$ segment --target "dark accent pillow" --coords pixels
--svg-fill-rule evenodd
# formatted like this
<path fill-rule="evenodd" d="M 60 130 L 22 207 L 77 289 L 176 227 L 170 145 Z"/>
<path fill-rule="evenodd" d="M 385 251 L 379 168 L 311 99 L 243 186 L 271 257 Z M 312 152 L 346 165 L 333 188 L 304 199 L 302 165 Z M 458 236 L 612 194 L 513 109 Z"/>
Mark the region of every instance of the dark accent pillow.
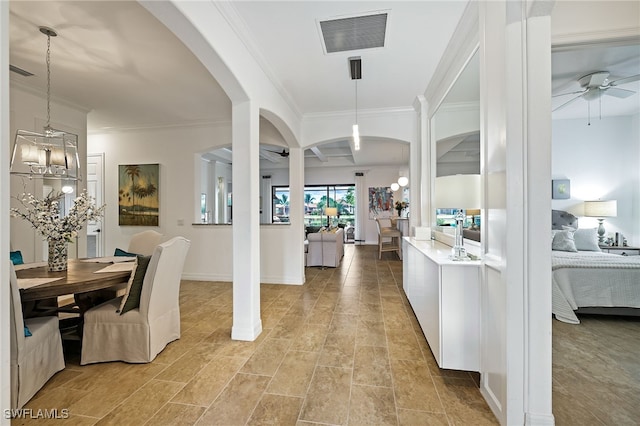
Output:
<path fill-rule="evenodd" d="M 136 259 L 136 265 L 128 284 L 127 291 L 122 300 L 119 311 L 120 315 L 122 315 L 131 310 L 139 307 L 144 278 L 151 258 L 151 256 L 146 256 L 138 255 Z"/>
<path fill-rule="evenodd" d="M 137 254 L 128 252 L 118 248 L 116 248 L 114 254 L 114 256 L 120 256 L 133 257 L 137 256 Z"/>
<path fill-rule="evenodd" d="M 11 251 L 10 254 L 10 260 L 12 261 L 13 265 L 20 265 L 24 263 L 21 251 Z"/>

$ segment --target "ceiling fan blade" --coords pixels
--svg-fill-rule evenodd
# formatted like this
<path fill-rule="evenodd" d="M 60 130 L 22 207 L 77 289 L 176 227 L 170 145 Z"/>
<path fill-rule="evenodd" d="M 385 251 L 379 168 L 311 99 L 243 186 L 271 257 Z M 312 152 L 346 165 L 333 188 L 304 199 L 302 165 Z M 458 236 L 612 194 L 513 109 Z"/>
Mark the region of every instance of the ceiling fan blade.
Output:
<path fill-rule="evenodd" d="M 626 98 L 636 93 L 636 92 L 630 90 L 622 89 L 614 87 L 609 87 L 603 90 L 606 95 L 610 95 L 619 98 Z"/>
<path fill-rule="evenodd" d="M 579 90 L 581 91 L 577 91 L 571 92 L 563 93 L 555 95 L 552 95 L 552 97 L 557 97 L 571 95 L 579 94 L 583 94 L 586 90 Z"/>
<path fill-rule="evenodd" d="M 577 96 L 568 101 L 553 109 L 554 112 L 563 108 L 567 106 L 578 99 L 581 98 L 582 95 L 578 95 L 580 96 Z"/>
<path fill-rule="evenodd" d="M 609 86 L 616 86 L 640 80 L 640 73 L 636 75 L 620 79 L 618 79 L 609 83 Z"/>

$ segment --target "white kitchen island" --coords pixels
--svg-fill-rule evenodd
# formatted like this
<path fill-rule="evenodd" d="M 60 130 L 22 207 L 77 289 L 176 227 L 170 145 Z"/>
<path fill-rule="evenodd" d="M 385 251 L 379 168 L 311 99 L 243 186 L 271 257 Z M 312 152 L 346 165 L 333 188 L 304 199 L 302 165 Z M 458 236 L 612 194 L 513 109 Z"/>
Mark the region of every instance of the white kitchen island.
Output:
<path fill-rule="evenodd" d="M 453 261 L 448 258 L 451 252 L 451 247 L 435 241 L 419 241 L 409 237 L 403 237 L 403 287 L 434 356 L 440 368 L 473 371 L 480 371 L 480 303 L 480 261 Z"/>

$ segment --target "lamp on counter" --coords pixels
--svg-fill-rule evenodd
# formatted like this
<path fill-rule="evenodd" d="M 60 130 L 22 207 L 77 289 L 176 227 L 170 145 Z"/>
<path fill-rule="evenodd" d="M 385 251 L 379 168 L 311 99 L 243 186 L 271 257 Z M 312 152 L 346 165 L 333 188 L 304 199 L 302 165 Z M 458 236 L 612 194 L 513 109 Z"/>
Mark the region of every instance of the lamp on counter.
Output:
<path fill-rule="evenodd" d="M 338 212 L 336 207 L 326 207 L 325 210 L 325 214 L 327 217 L 327 222 L 330 227 L 331 224 L 331 218 L 337 216 Z"/>
<path fill-rule="evenodd" d="M 52 178 L 63 179 L 67 181 L 79 180 L 79 163 L 77 135 L 53 129 L 50 123 L 51 72 L 50 67 L 50 39 L 57 36 L 56 30 L 46 27 L 39 27 L 40 32 L 47 36 L 47 50 L 46 54 L 47 76 L 47 121 L 42 133 L 33 132 L 28 130 L 17 130 L 10 165 L 10 173 L 29 177 Z"/>
<path fill-rule="evenodd" d="M 584 201 L 584 215 L 588 217 L 593 217 L 597 218 L 599 224 L 598 229 L 598 238 L 599 244 L 604 244 L 605 229 L 603 225 L 604 219 L 606 217 L 617 217 L 617 200 L 612 200 L 606 201 L 598 200 L 596 201 Z"/>
<path fill-rule="evenodd" d="M 455 217 L 456 224 L 455 235 L 455 242 L 449 259 L 456 260 L 470 260 L 463 245 L 462 229 L 465 218 L 463 210 L 472 210 L 477 209 L 481 204 L 480 195 L 481 191 L 480 182 L 480 175 L 468 175 L 454 175 L 437 177 L 435 188 L 435 203 L 437 208 L 448 208 L 459 209 Z"/>

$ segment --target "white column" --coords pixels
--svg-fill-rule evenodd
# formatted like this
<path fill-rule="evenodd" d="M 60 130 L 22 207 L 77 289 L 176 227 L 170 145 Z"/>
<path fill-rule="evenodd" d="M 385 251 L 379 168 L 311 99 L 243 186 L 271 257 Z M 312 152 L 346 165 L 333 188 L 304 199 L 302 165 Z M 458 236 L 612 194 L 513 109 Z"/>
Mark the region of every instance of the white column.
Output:
<path fill-rule="evenodd" d="M 9 315 L 10 310 L 9 301 L 9 272 L 8 256 L 9 246 L 9 217 L 8 213 L 10 206 L 9 200 L 10 188 L 9 182 L 8 157 L 10 152 L 9 143 L 9 96 L 6 96 L 9 92 L 9 2 L 0 1 L 0 93 L 4 93 L 0 98 L 0 156 L 3 160 L 0 164 L 0 209 L 3 213 L 0 216 L 0 261 L 0 280 L 4 285 L 0 286 L 0 408 L 10 408 L 10 337 L 9 332 L 10 328 Z M 0 424 L 9 426 L 10 422 L 3 414 L 0 418 Z"/>
<path fill-rule="evenodd" d="M 262 331 L 260 315 L 260 234 L 259 211 L 259 111 L 257 106 L 249 100 L 232 106 L 232 138 L 233 160 L 232 180 L 233 184 L 232 200 L 233 208 L 233 313 L 232 340 L 254 341 Z"/>
<path fill-rule="evenodd" d="M 361 243 L 361 244 L 366 243 L 366 227 L 368 216 L 368 190 L 366 178 L 366 172 L 362 171 L 356 171 L 355 181 L 356 211 L 355 241 Z"/>
<path fill-rule="evenodd" d="M 412 232 L 413 226 L 431 226 L 431 192 L 432 183 L 431 151 L 429 141 L 429 137 L 430 125 L 428 117 L 428 103 L 423 95 L 417 97 L 413 104 L 417 112 L 418 140 L 411 147 L 411 200 L 410 210 L 411 214 L 409 232 Z"/>
<path fill-rule="evenodd" d="M 519 0 L 480 2 L 480 17 L 481 135 L 483 143 L 482 164 L 485 227 L 482 242 L 485 250 L 484 261 L 482 311 L 482 377 L 481 390 L 501 424 L 554 425 L 551 407 L 551 276 L 550 247 L 539 237 L 549 231 L 551 202 L 550 192 L 551 106 L 550 23 L 549 16 L 552 2 Z"/>
<path fill-rule="evenodd" d="M 295 244 L 296 248 L 295 252 L 299 255 L 296 259 L 292 259 L 292 274 L 296 277 L 300 278 L 300 283 L 305 283 L 304 258 L 304 155 L 304 149 L 297 147 L 292 147 L 288 149 L 290 153 L 289 160 L 290 210 L 290 225 L 292 228 L 293 234 L 289 244 Z"/>
<path fill-rule="evenodd" d="M 525 408 L 525 425 L 554 425 L 554 418 L 552 412 L 552 303 L 551 248 L 546 240 L 538 236 L 547 235 L 551 221 L 551 189 L 548 183 L 551 179 L 552 124 L 551 119 L 551 4 L 537 1 L 528 5 L 526 25 L 526 67 L 525 71 L 526 97 L 525 155 L 527 166 L 525 207 L 527 244 L 525 288 L 525 299 L 528 305 L 525 309 L 525 335 L 529 336 L 525 344 L 525 380 L 527 396 Z"/>

